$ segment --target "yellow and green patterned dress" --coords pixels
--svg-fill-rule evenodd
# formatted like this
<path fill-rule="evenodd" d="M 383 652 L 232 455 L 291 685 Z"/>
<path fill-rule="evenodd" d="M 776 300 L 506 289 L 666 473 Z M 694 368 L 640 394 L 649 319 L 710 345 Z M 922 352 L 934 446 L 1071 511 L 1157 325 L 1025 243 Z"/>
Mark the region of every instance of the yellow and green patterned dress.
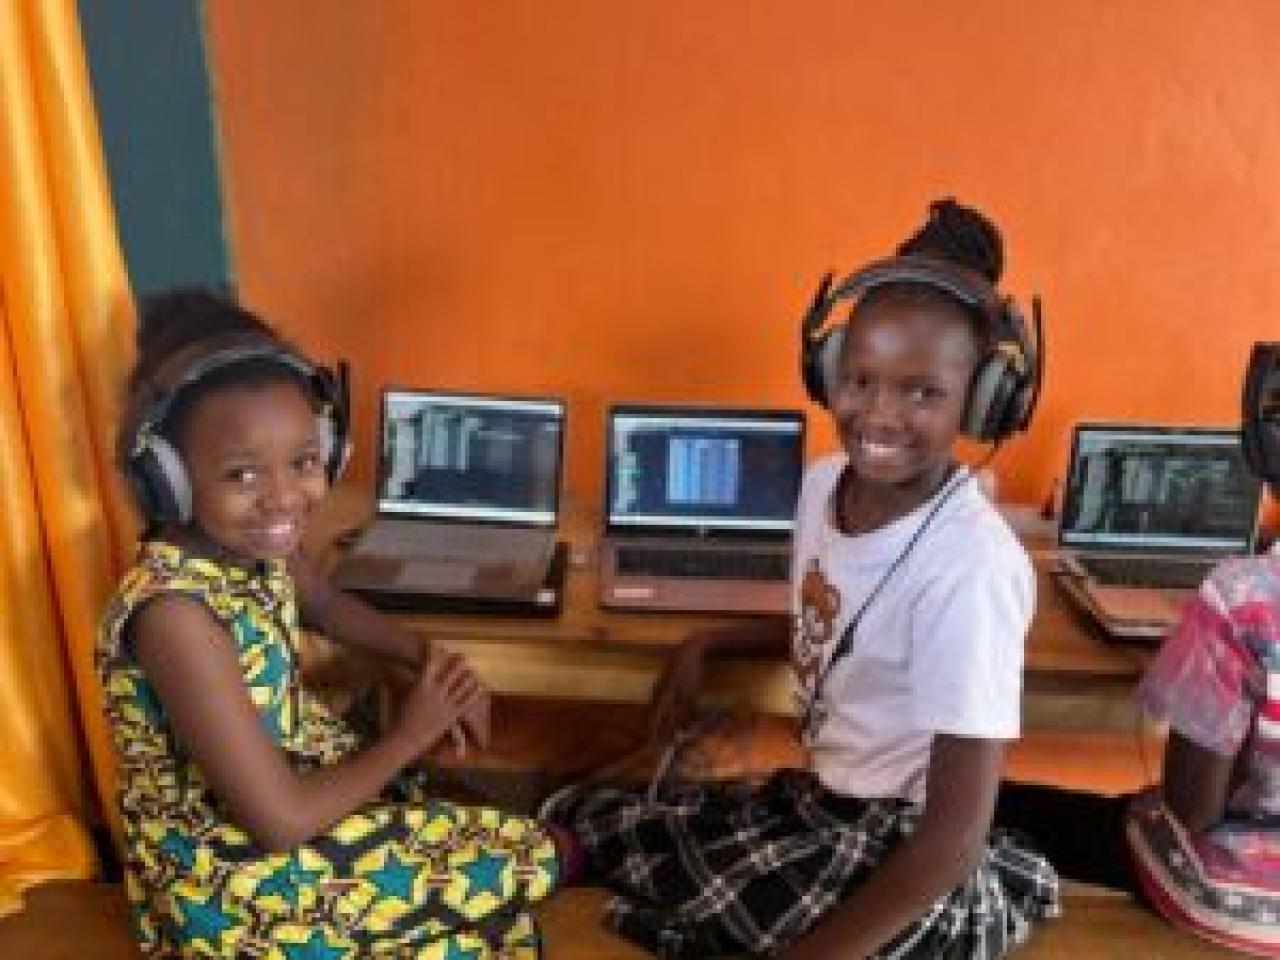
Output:
<path fill-rule="evenodd" d="M 149 542 L 122 583 L 106 615 L 99 639 L 98 662 L 120 762 L 120 802 L 126 838 L 126 881 L 140 943 L 148 956 L 269 958 L 273 960 L 333 960 L 370 957 L 487 960 L 530 960 L 541 955 L 531 904 L 549 894 L 558 875 L 553 842 L 536 822 L 492 809 L 462 806 L 423 797 L 408 802 L 387 798 L 357 810 L 314 839 L 287 853 L 267 853 L 233 823 L 171 732 L 159 700 L 130 653 L 125 628 L 135 610 L 160 595 L 180 594 L 203 602 L 227 628 L 236 646 L 247 689 L 268 731 L 300 771 L 336 761 L 358 746 L 356 736 L 300 685 L 296 653 L 299 624 L 292 581 L 281 562 L 256 572 L 187 555 L 169 543 Z"/>

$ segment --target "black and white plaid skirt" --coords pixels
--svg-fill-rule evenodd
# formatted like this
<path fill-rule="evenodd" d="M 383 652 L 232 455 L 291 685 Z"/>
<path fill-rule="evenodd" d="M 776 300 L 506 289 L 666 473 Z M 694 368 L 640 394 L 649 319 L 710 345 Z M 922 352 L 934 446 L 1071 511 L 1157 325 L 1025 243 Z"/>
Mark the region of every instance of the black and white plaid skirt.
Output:
<path fill-rule="evenodd" d="M 783 770 L 761 784 L 741 782 L 693 784 L 669 787 L 653 798 L 640 790 L 585 784 L 556 795 L 543 810 L 546 817 L 575 829 L 590 854 L 592 865 L 617 894 L 609 909 L 609 922 L 621 934 L 662 958 L 703 958 L 727 955 L 773 956 L 797 939 L 865 878 L 919 823 L 919 808 L 902 800 L 860 800 L 832 795 L 807 771 Z M 1059 914 L 1058 879 L 1047 862 L 1006 833 L 993 833 L 981 864 L 963 884 L 941 899 L 875 956 L 884 960 L 994 960 L 1025 940 L 1034 921 Z"/>

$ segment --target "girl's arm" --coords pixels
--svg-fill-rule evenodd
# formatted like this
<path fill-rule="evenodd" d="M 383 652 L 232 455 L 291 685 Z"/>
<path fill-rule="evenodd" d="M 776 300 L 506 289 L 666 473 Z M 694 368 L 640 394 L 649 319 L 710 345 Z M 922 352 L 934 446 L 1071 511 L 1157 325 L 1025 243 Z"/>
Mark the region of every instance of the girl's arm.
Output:
<path fill-rule="evenodd" d="M 398 771 L 437 742 L 477 694 L 474 679 L 455 656 L 433 657 L 419 684 L 411 692 L 398 722 L 371 747 L 337 764 L 304 774 L 294 771 L 282 749 L 267 733 L 262 716 L 250 699 L 230 634 L 202 604 L 184 597 L 166 596 L 151 602 L 132 618 L 131 647 L 146 677 L 157 692 L 174 735 L 198 765 L 211 789 L 226 805 L 235 821 L 262 847 L 271 851 L 287 850 L 311 838 L 363 804 L 373 800 Z"/>
<path fill-rule="evenodd" d="M 965 880 L 978 865 L 984 851 L 1004 759 L 1005 743 L 1001 741 L 938 734 L 934 739 L 927 774 L 928 788 L 922 818 L 916 831 L 899 845 L 850 896 L 835 907 L 815 928 L 782 955 L 786 960 L 861 960 L 876 951 L 923 914 L 926 909 Z"/>
<path fill-rule="evenodd" d="M 1171 729 L 1165 748 L 1161 787 L 1163 798 L 1177 819 L 1192 833 L 1200 833 L 1224 819 L 1232 784 L 1235 757 L 1209 750 Z"/>
<path fill-rule="evenodd" d="M 655 682 L 650 699 L 650 734 L 655 743 L 666 743 L 692 715 L 702 686 L 708 657 L 721 652 L 774 653 L 785 652 L 790 641 L 791 623 L 788 618 L 770 618 L 694 631 L 671 651 L 661 673 Z"/>
<path fill-rule="evenodd" d="M 445 655 L 396 620 L 376 610 L 358 598 L 338 589 L 304 556 L 298 554 L 290 558 L 289 569 L 293 577 L 303 623 L 334 641 L 378 655 L 389 665 L 410 669 L 420 683 L 427 670 L 428 662 Z M 454 732 L 455 743 L 460 751 L 466 747 L 465 733 L 469 733 L 477 745 L 483 749 L 488 745 L 490 725 L 490 703 L 488 690 L 464 659 L 453 653 L 456 667 L 479 692 L 461 718 L 462 724 Z M 387 679 L 398 686 L 405 684 L 403 671 L 392 671 Z"/>
<path fill-rule="evenodd" d="M 314 629 L 335 641 L 382 655 L 399 664 L 417 668 L 425 663 L 430 648 L 428 643 L 392 618 L 381 613 L 357 598 L 338 589 L 305 557 L 299 554 L 289 559 L 289 571 L 294 580 L 302 621 L 309 628 Z"/>

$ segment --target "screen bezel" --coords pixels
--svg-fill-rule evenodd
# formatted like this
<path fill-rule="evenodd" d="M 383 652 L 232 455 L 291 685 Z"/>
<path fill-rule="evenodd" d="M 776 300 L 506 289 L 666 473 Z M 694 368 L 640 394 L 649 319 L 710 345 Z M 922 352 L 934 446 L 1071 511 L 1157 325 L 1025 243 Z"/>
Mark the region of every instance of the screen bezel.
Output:
<path fill-rule="evenodd" d="M 648 536 L 702 538 L 709 536 L 786 542 L 792 538 L 796 523 L 794 512 L 790 523 L 785 529 L 744 525 L 672 523 L 630 523 L 616 520 L 611 508 L 614 501 L 616 448 L 615 443 L 615 421 L 621 417 L 687 417 L 691 419 L 740 419 L 795 424 L 797 428 L 799 456 L 796 465 L 796 489 L 798 494 L 805 463 L 806 421 L 803 411 L 786 408 L 753 408 L 732 406 L 618 403 L 608 407 L 605 420 L 606 446 L 603 511 L 605 529 L 608 534 L 629 537 L 644 537 Z"/>
<path fill-rule="evenodd" d="M 563 398 L 550 396 L 488 393 L 395 386 L 386 386 L 380 392 L 376 458 L 375 499 L 377 514 L 382 517 L 401 520 L 421 520 L 435 522 L 451 522 L 525 528 L 556 528 L 559 523 L 563 493 L 564 455 L 565 435 L 567 431 L 567 405 Z M 555 461 L 554 497 L 550 517 L 526 518 L 471 515 L 459 509 L 448 512 L 408 510 L 399 508 L 400 501 L 383 497 L 383 490 L 387 471 L 386 424 L 391 399 L 404 396 L 437 402 L 446 401 L 460 405 L 471 403 L 499 406 L 540 405 L 554 408 L 560 427 L 558 431 Z"/>

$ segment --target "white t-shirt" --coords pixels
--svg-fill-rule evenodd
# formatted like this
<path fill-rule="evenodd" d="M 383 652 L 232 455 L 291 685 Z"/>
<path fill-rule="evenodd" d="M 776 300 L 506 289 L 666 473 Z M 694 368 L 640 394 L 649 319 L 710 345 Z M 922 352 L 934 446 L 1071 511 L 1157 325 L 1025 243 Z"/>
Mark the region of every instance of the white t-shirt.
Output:
<path fill-rule="evenodd" d="M 1035 579 L 1026 553 L 967 471 L 958 471 L 931 501 L 880 529 L 858 536 L 844 536 L 834 525 L 833 491 L 848 458 L 840 453 L 815 462 L 806 473 L 797 510 L 793 595 L 797 620 L 792 656 L 802 699 L 808 696 L 849 623 L 946 490 L 957 484 L 912 549 L 863 615 L 848 653 L 837 661 L 823 681 L 819 713 L 826 716 L 808 741 L 815 773 L 826 787 L 841 794 L 863 797 L 899 797 L 923 803 L 929 753 L 935 732 L 1002 740 L 1018 737 L 1024 642 L 1034 607 Z"/>

